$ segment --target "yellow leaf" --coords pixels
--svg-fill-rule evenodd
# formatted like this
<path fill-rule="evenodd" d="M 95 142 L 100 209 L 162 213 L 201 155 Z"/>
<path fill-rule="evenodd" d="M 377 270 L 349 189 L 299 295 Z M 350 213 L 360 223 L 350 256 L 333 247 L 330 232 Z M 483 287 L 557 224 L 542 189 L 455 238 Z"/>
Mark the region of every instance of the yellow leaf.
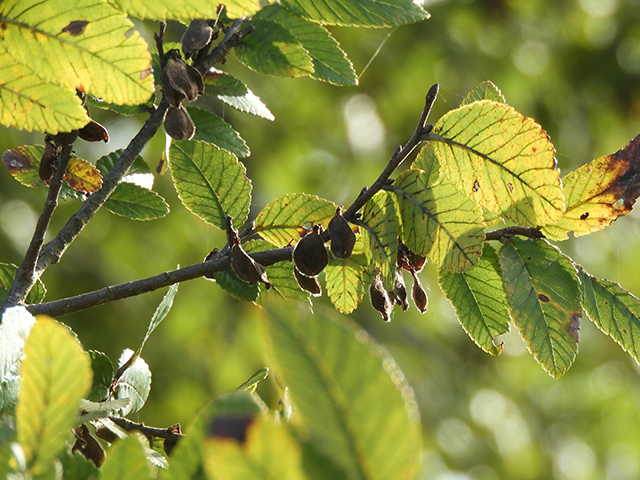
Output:
<path fill-rule="evenodd" d="M 87 193 L 92 193 L 100 189 L 102 185 L 102 176 L 97 168 L 87 161 L 73 157 L 69 162 L 65 175 L 65 179 L 69 186 L 75 190 Z"/>

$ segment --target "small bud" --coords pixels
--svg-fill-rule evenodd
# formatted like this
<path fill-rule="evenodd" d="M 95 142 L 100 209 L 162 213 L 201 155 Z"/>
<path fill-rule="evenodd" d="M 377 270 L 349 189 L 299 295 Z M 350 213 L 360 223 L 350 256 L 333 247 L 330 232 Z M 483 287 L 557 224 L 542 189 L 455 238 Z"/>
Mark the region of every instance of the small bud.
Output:
<path fill-rule="evenodd" d="M 299 271 L 294 265 L 294 271 L 295 277 L 300 287 L 304 290 L 310 293 L 316 297 L 322 295 L 321 287 L 316 278 L 306 276 L 299 272 Z"/>
<path fill-rule="evenodd" d="M 56 168 L 55 161 L 57 150 L 55 146 L 50 142 L 46 140 L 44 151 L 42 157 L 40 161 L 39 170 L 39 176 L 43 182 L 48 186 L 55 172 Z"/>
<path fill-rule="evenodd" d="M 181 59 L 178 51 L 174 49 L 168 52 L 169 60 L 164 71 L 164 79 L 168 80 L 171 86 L 177 91 L 184 95 L 188 100 L 193 101 L 200 95 L 204 93 L 204 84 L 202 76 L 198 70 L 187 64 Z"/>
<path fill-rule="evenodd" d="M 309 277 L 315 277 L 325 268 L 328 263 L 328 254 L 324 242 L 321 237 L 322 229 L 322 225 L 315 225 L 312 231 L 303 237 L 296 245 L 294 249 L 293 256 L 294 264 L 301 273 Z"/>
<path fill-rule="evenodd" d="M 384 288 L 379 272 L 377 273 L 370 287 L 370 297 L 372 305 L 381 315 L 384 321 L 387 322 L 391 320 L 390 316 L 392 311 L 393 305 L 388 293 Z"/>
<path fill-rule="evenodd" d="M 331 220 L 329 223 L 328 228 L 331 240 L 331 250 L 334 256 L 337 258 L 345 259 L 350 257 L 356 241 L 356 237 L 347 220 L 339 213 L 341 209 L 338 209 L 335 216 Z"/>
<path fill-rule="evenodd" d="M 106 128 L 97 122 L 91 120 L 90 122 L 78 131 L 78 136 L 82 139 L 89 142 L 93 142 L 104 141 L 106 144 L 109 140 L 109 136 Z"/>
<path fill-rule="evenodd" d="M 420 283 L 418 278 L 416 274 L 413 274 L 414 280 L 412 291 L 412 296 L 414 303 L 422 315 L 427 311 L 428 307 L 428 297 L 424 289 Z"/>
<path fill-rule="evenodd" d="M 181 105 L 179 108 L 169 107 L 165 116 L 164 125 L 165 132 L 175 140 L 190 140 L 195 133 L 195 126 L 187 112 Z"/>
<path fill-rule="evenodd" d="M 182 47 L 182 51 L 186 59 L 188 59 L 195 55 L 200 50 L 209 44 L 212 38 L 213 30 L 206 20 L 198 19 L 193 19 L 181 39 Z"/>

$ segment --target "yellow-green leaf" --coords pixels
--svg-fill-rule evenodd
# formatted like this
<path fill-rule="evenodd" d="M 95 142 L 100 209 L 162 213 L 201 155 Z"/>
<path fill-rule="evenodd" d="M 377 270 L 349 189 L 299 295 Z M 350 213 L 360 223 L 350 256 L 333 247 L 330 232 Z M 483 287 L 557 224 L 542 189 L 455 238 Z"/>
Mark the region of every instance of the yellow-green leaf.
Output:
<path fill-rule="evenodd" d="M 530 118 L 525 117 L 509 106 L 488 100 L 481 100 L 449 112 L 436 123 L 429 138 L 434 141 L 434 148 L 441 165 L 442 171 L 464 196 L 472 199 L 482 207 L 525 226 L 543 226 L 558 221 L 564 212 L 564 203 L 555 156 L 555 151 L 546 132 Z"/>
<path fill-rule="evenodd" d="M 69 162 L 65 174 L 65 180 L 70 187 L 77 191 L 88 193 L 93 193 L 102 187 L 102 176 L 98 169 L 92 164 L 76 157 L 72 157 Z"/>
<path fill-rule="evenodd" d="M 461 106 L 473 103 L 473 102 L 483 100 L 491 100 L 500 103 L 506 103 L 505 97 L 497 86 L 490 81 L 484 81 L 469 92 L 461 103 Z"/>
<path fill-rule="evenodd" d="M 547 225 L 542 231 L 549 238 L 555 240 L 565 240 L 570 231 L 577 237 L 601 230 L 620 217 L 629 213 L 640 193 L 640 189 L 635 179 L 640 171 L 640 134 L 628 143 L 624 148 L 613 154 L 596 159 L 563 177 L 562 182 L 566 203 L 566 211 L 559 221 L 551 225 Z"/>
<path fill-rule="evenodd" d="M 136 0 L 108 0 L 111 4 L 125 12 L 130 16 L 142 19 L 167 20 L 177 20 L 187 24 L 192 18 L 211 19 L 217 18 L 217 9 L 219 4 L 225 4 L 225 14 L 231 18 L 240 18 L 253 15 L 260 9 L 259 2 L 255 0 L 226 0 L 222 2 L 195 2 L 188 0 L 156 0 L 152 1 Z"/>
<path fill-rule="evenodd" d="M 329 263 L 325 268 L 326 278 L 326 285 L 327 295 L 337 310 L 344 314 L 348 314 L 355 310 L 364 297 L 367 288 L 366 283 L 366 267 L 368 263 L 366 258 L 363 253 L 363 246 L 361 238 L 359 236 L 351 256 L 346 259 L 339 259 L 331 256 Z"/>
<path fill-rule="evenodd" d="M 0 5 L 0 15 L 3 21 L 2 40 L 15 66 L 25 65 L 45 81 L 71 89 L 89 93 L 110 103 L 136 105 L 146 102 L 153 92 L 153 80 L 150 69 L 151 57 L 144 41 L 137 32 L 128 32 L 134 26 L 126 16 L 107 3 L 99 0 L 78 0 L 71 2 L 64 0 L 5 0 Z M 26 90 L 28 83 L 14 85 L 17 91 Z"/>
<path fill-rule="evenodd" d="M 397 261 L 398 235 L 398 222 L 395 202 L 392 194 L 385 191 L 378 191 L 365 205 L 363 209 L 361 230 L 364 243 L 364 251 L 368 261 L 371 266 L 380 270 L 385 288 L 392 291 Z"/>
<path fill-rule="evenodd" d="M 18 440 L 24 451 L 28 467 L 36 475 L 49 469 L 54 459 L 66 446 L 66 442 L 72 438 L 71 429 L 75 423 L 81 399 L 90 391 L 92 376 L 89 356 L 81 348 L 79 343 L 69 329 L 50 318 L 41 316 L 31 331 L 25 345 L 25 357 L 21 366 L 21 389 L 16 410 Z"/>
<path fill-rule="evenodd" d="M 141 439 L 136 435 L 132 435 L 118 440 L 113 447 L 109 449 L 106 459 L 100 469 L 100 478 L 103 480 L 143 480 L 151 478 L 151 471 L 150 464 L 146 457 L 145 449 Z"/>

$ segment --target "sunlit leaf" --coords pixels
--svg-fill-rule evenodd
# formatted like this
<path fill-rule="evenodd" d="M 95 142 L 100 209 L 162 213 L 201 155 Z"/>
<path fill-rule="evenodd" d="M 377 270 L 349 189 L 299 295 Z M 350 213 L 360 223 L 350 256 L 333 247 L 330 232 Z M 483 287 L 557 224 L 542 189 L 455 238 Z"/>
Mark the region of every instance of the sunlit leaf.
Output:
<path fill-rule="evenodd" d="M 178 290 L 179 284 L 175 283 L 168 288 L 160 303 L 153 314 L 146 333 L 135 352 L 135 356 L 140 356 L 147 340 L 159 325 L 166 317 L 173 306 L 173 302 Z"/>
<path fill-rule="evenodd" d="M 614 154 L 596 159 L 563 177 L 562 182 L 566 203 L 566 212 L 559 221 L 544 228 L 542 233 L 554 240 L 565 240 L 570 231 L 577 237 L 601 230 L 620 217 L 629 213 L 640 194 L 640 188 L 636 179 L 640 171 L 640 135 L 630 141 L 628 145 Z"/>
<path fill-rule="evenodd" d="M 580 320 L 582 315 L 580 286 L 575 268 L 570 259 L 563 255 L 554 247 L 544 240 L 522 240 L 514 237 L 501 248 L 499 255 L 502 277 L 513 320 L 529 350 L 540 364 L 552 377 L 557 378 L 564 374 L 570 367 L 578 351 Z"/>
<path fill-rule="evenodd" d="M 124 373 L 120 378 L 115 391 L 116 397 L 120 399 L 127 398 L 131 399 L 131 403 L 125 408 L 122 411 L 123 416 L 133 413 L 141 409 L 146 402 L 150 391 L 151 381 L 151 372 L 147 364 L 142 358 L 138 356 L 130 367 Z M 134 352 L 130 349 L 125 349 L 120 358 L 117 366 L 120 367 L 129 360 Z"/>
<path fill-rule="evenodd" d="M 429 18 L 429 13 L 416 3 L 410 0 L 386 0 L 382 1 L 370 0 L 286 0 L 281 3 L 298 15 L 309 20 L 327 25 L 357 26 L 364 27 L 385 27 L 408 23 L 417 22 Z"/>
<path fill-rule="evenodd" d="M 25 65 L 45 81 L 74 90 L 78 89 L 111 103 L 136 105 L 146 102 L 153 92 L 153 82 L 150 70 L 150 55 L 145 42 L 136 31 L 130 32 L 133 26 L 126 16 L 105 2 L 96 2 L 92 0 L 78 0 L 71 3 L 64 0 L 50 0 L 43 2 L 32 0 L 5 0 L 0 5 L 0 14 L 8 18 L 3 28 L 3 41 L 14 65 Z M 18 92 L 29 86 L 26 84 L 13 86 Z M 51 95 L 56 91 L 52 88 Z"/>
<path fill-rule="evenodd" d="M 208 79 L 205 75 L 205 94 L 215 96 L 225 103 L 241 111 L 249 113 L 271 120 L 275 118 L 266 106 L 246 85 L 236 78 L 230 75 L 221 73 L 214 78 Z"/>
<path fill-rule="evenodd" d="M 288 389 L 294 407 L 299 414 L 312 444 L 347 474 L 347 478 L 374 479 L 411 478 L 417 466 L 420 449 L 419 426 L 417 408 L 412 391 L 395 362 L 372 341 L 366 332 L 344 317 L 325 316 L 318 313 L 302 316 L 300 311 L 292 312 L 290 307 L 286 310 L 271 310 L 264 322 L 275 363 L 274 373 Z"/>
<path fill-rule="evenodd" d="M 218 2 L 201 2 L 197 3 L 187 0 L 156 0 L 152 2 L 140 0 L 108 0 L 111 4 L 125 12 L 130 16 L 142 19 L 167 20 L 177 20 L 187 24 L 192 18 L 213 19 L 217 18 Z M 240 18 L 251 15 L 259 10 L 258 2 L 254 0 L 227 0 L 223 2 L 227 16 L 234 18 Z"/>
<path fill-rule="evenodd" d="M 136 435 L 132 435 L 125 438 L 118 440 L 109 450 L 105 460 L 100 469 L 100 480 L 143 480 L 152 478 L 150 465 L 147 460 L 144 446 L 141 439 Z"/>
<path fill-rule="evenodd" d="M 497 86 L 490 81 L 484 81 L 469 92 L 466 97 L 462 100 L 461 105 L 465 105 L 482 100 L 491 100 L 500 103 L 506 103 L 505 97 Z"/>
<path fill-rule="evenodd" d="M 194 141 L 172 142 L 170 149 L 169 164 L 178 195 L 186 208 L 209 224 L 225 229 L 227 215 L 231 216 L 236 226 L 240 225 L 247 219 L 251 198 L 251 183 L 245 175 L 246 170 L 243 164 L 239 162 L 235 156 L 210 144 Z"/>
<path fill-rule="evenodd" d="M 313 66 L 311 58 L 300 42 L 285 28 L 276 22 L 261 19 L 257 16 L 251 21 L 257 28 L 252 34 L 245 37 L 242 42 L 237 45 L 234 51 L 238 59 L 247 67 L 264 74 L 287 77 L 294 77 L 305 76 L 313 73 Z"/>
<path fill-rule="evenodd" d="M 326 228 L 328 223 L 335 213 L 337 205 L 331 202 L 312 195 L 304 194 L 289 194 L 278 198 L 266 205 L 256 218 L 255 229 L 264 239 L 279 247 L 284 247 L 299 240 L 304 233 L 300 228 L 305 224 L 321 224 Z"/>
<path fill-rule="evenodd" d="M 69 131 L 80 128 L 87 124 L 90 120 L 79 98 L 72 89 L 50 83 L 38 75 L 36 66 L 18 63 L 13 60 L 7 51 L 8 43 L 0 40 L 0 123 L 5 126 L 18 128 L 30 131 L 48 132 L 53 134 L 63 131 Z"/>
<path fill-rule="evenodd" d="M 214 437 L 208 440 L 205 446 L 205 470 L 213 480 L 261 480 L 268 478 L 283 480 L 303 480 L 307 478 L 303 473 L 299 443 L 293 439 L 286 425 L 266 416 L 259 416 L 250 425 L 247 430 L 247 437 L 243 445 L 236 441 L 225 438 Z"/>
<path fill-rule="evenodd" d="M 509 331 L 509 313 L 506 294 L 503 286 L 497 254 L 491 245 L 485 244 L 483 254 L 474 268 L 466 272 L 460 273 L 452 273 L 441 270 L 439 281 L 442 291 L 455 308 L 459 322 L 473 341 L 486 352 L 497 356 L 503 351 L 503 345 L 494 338 Z"/>
<path fill-rule="evenodd" d="M 14 279 L 16 271 L 18 267 L 13 264 L 9 264 L 0 262 L 0 305 L 2 305 L 6 299 Z M 33 304 L 40 303 L 43 301 L 46 294 L 46 288 L 40 279 L 38 279 L 30 291 L 26 298 L 26 304 Z"/>
<path fill-rule="evenodd" d="M 103 176 L 106 176 L 120 158 L 123 152 L 123 149 L 119 149 L 101 157 L 101 158 L 96 161 L 96 166 L 100 171 Z M 127 176 L 139 174 L 150 174 L 150 168 L 141 156 L 137 156 L 130 168 L 129 168 Z"/>
<path fill-rule="evenodd" d="M 578 273 L 582 284 L 583 306 L 587 315 L 596 325 L 600 329 L 614 340 L 640 364 L 640 300 L 624 289 L 618 284 L 605 279 L 600 279 L 592 276 L 580 269 Z"/>
<path fill-rule="evenodd" d="M 102 187 L 102 176 L 99 171 L 95 166 L 88 162 L 79 158 L 73 157 L 69 161 L 65 175 L 65 180 L 70 187 L 77 191 L 85 193 L 93 193 Z"/>
<path fill-rule="evenodd" d="M 119 184 L 104 205 L 107 210 L 117 215 L 129 218 L 133 220 L 149 220 L 161 218 L 165 216 L 169 213 L 169 207 L 163 198 L 155 192 L 131 183 L 124 182 Z"/>
<path fill-rule="evenodd" d="M 17 404 L 20 385 L 20 364 L 23 353 L 25 341 L 35 322 L 35 318 L 22 306 L 8 308 L 2 316 L 2 324 L 0 324 L 0 416 L 12 412 Z"/>
<path fill-rule="evenodd" d="M 153 96 L 145 103 L 137 105 L 119 105 L 106 102 L 89 95 L 86 98 L 88 105 L 97 107 L 103 110 L 108 110 L 122 115 L 129 116 L 148 113 L 153 104 L 154 97 Z"/>
<path fill-rule="evenodd" d="M 239 157 L 249 157 L 250 151 L 246 143 L 232 127 L 218 116 L 206 111 L 189 107 L 188 112 L 196 127 L 196 133 L 193 140 L 198 140 L 213 144 L 234 154 Z"/>
<path fill-rule="evenodd" d="M 542 226 L 558 221 L 564 212 L 564 203 L 555 156 L 555 151 L 545 131 L 531 119 L 523 116 L 511 107 L 488 100 L 481 100 L 449 112 L 436 123 L 430 136 L 434 141 L 434 149 L 442 167 L 442 171 L 464 196 L 472 199 L 484 208 L 525 226 Z"/>
<path fill-rule="evenodd" d="M 101 352 L 93 350 L 88 351 L 91 361 L 91 366 L 93 373 L 93 381 L 90 393 L 87 398 L 91 401 L 98 402 L 105 400 L 108 395 L 108 391 L 113 379 L 114 373 L 113 364 L 107 355 Z"/>
<path fill-rule="evenodd" d="M 329 263 L 325 268 L 326 278 L 326 286 L 327 294 L 333 304 L 338 311 L 344 314 L 348 314 L 355 310 L 363 299 L 367 288 L 366 281 L 366 272 L 367 260 L 363 253 L 358 254 L 352 254 L 348 259 L 337 259 L 331 255 Z M 362 242 L 360 241 L 359 249 L 362 253 Z"/>
<path fill-rule="evenodd" d="M 40 316 L 31 330 L 24 347 L 25 356 L 20 369 L 22 383 L 16 411 L 18 440 L 24 451 L 28 467 L 37 475 L 46 471 L 50 468 L 55 458 L 66 446 L 66 441 L 71 438 L 71 428 L 75 423 L 80 401 L 89 391 L 91 384 L 91 370 L 89 357 L 81 348 L 78 341 L 68 328 L 48 317 Z"/>
<path fill-rule="evenodd" d="M 310 77 L 338 85 L 356 85 L 358 81 L 351 62 L 347 58 L 345 52 L 341 49 L 338 43 L 323 26 L 309 22 L 277 4 L 274 4 L 264 8 L 254 17 L 274 21 L 286 28 L 302 45 L 312 59 L 313 65 L 313 72 Z"/>
<path fill-rule="evenodd" d="M 481 209 L 473 202 L 461 195 L 445 178 L 432 184 L 429 183 L 429 176 L 421 170 L 409 169 L 402 173 L 394 184 L 402 219 L 401 238 L 410 250 L 422 256 L 427 256 L 438 268 L 460 273 L 473 267 L 482 253 L 482 248 L 484 241 L 484 225 Z"/>
<path fill-rule="evenodd" d="M 396 217 L 396 207 L 392 193 L 381 191 L 373 196 L 363 207 L 361 231 L 364 243 L 364 251 L 369 264 L 373 267 L 379 269 L 386 289 L 393 290 L 393 284 L 397 259 L 398 233 L 398 221 Z"/>

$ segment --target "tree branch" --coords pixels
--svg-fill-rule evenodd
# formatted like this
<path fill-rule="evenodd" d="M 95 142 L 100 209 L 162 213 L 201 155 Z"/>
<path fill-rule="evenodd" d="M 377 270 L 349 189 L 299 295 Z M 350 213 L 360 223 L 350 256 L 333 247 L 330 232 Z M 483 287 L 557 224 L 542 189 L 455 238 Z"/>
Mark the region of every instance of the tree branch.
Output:
<path fill-rule="evenodd" d="M 255 25 L 251 24 L 247 25 L 243 30 L 239 30 L 246 21 L 243 19 L 236 19 L 230 27 L 224 29 L 225 37 L 212 50 L 209 54 L 200 61 L 200 57 L 194 62 L 193 66 L 199 70 L 202 74 L 206 74 L 214 65 L 225 62 L 228 55 L 233 48 L 247 35 L 255 31 Z"/>
<path fill-rule="evenodd" d="M 122 417 L 110 416 L 108 418 L 125 431 L 137 431 L 148 437 L 153 437 L 176 441 L 176 442 L 185 437 L 185 435 L 175 432 L 172 427 L 166 428 L 160 428 L 147 426 L 142 423 L 137 423 Z"/>

